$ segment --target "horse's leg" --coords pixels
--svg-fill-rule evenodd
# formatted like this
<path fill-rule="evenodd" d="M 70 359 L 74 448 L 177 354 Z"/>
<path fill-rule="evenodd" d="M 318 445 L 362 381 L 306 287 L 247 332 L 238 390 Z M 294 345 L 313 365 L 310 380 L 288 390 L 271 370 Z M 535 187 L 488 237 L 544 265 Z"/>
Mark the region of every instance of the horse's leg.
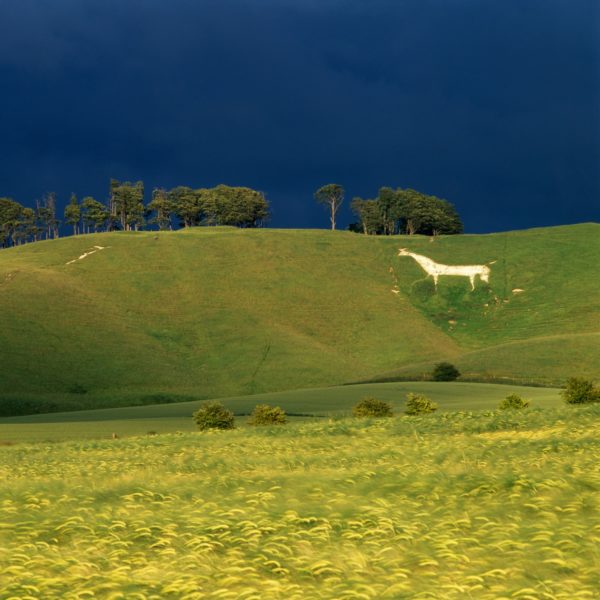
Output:
<path fill-rule="evenodd" d="M 471 291 L 474 291 L 475 288 L 474 283 L 475 275 L 470 275 L 469 278 L 471 286 Z"/>

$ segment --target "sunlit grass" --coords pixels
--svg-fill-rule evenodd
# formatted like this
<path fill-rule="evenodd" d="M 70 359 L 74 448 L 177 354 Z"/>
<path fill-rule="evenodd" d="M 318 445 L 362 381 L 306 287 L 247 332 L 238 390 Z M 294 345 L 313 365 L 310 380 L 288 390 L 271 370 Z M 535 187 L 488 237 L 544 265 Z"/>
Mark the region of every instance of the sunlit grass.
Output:
<path fill-rule="evenodd" d="M 0 568 L 3 598 L 242 598 L 246 599 L 331 598 L 477 598 L 568 599 L 597 597 L 600 577 L 600 406 L 594 407 L 476 413 L 453 413 L 363 421 L 348 419 L 292 424 L 277 428 L 244 428 L 228 432 L 171 434 L 123 439 L 0 447 Z"/>
<path fill-rule="evenodd" d="M 373 380 L 388 376 L 429 376 L 436 361 L 450 361 L 472 380 L 561 385 L 570 375 L 597 379 L 600 350 L 598 326 L 600 225 L 592 223 L 485 235 L 443 236 L 364 236 L 342 231 L 202 228 L 173 232 L 117 232 L 60 238 L 0 251 L 0 415 L 127 406 L 191 399 L 199 400 Z M 445 264 L 493 264 L 489 285 L 478 284 L 472 291 L 466 278 L 443 277 L 437 290 L 412 258 L 397 256 L 400 245 Z M 96 243 L 107 249 L 73 264 L 66 264 Z"/>

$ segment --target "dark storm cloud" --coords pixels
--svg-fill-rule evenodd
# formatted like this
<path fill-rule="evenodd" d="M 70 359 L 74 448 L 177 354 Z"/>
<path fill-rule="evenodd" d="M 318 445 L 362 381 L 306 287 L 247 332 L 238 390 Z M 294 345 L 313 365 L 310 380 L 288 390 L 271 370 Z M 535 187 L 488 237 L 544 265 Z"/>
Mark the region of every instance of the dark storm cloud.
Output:
<path fill-rule="evenodd" d="M 273 226 L 326 226 L 326 219 L 312 201 L 312 190 L 329 181 L 343 182 L 349 195 L 374 195 L 379 185 L 410 186 L 454 200 L 471 231 L 598 219 L 600 191 L 600 90 L 599 9 L 595 0 L 516 0 L 512 1 L 446 0 L 366 1 L 248 0 L 217 1 L 5 0 L 0 6 L 0 118 L 1 136 L 0 193 L 28 202 L 46 190 L 57 190 L 64 200 L 71 191 L 104 197 L 109 177 L 146 180 L 147 186 L 242 184 L 265 190 L 273 205 Z"/>

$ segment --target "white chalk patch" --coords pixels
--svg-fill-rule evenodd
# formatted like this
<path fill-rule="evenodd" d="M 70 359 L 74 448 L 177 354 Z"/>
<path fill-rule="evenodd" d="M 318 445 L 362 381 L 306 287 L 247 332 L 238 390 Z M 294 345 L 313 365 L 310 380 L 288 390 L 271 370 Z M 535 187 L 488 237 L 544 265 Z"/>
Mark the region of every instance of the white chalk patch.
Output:
<path fill-rule="evenodd" d="M 91 255 L 101 250 L 108 248 L 108 247 L 97 246 L 93 246 L 93 249 L 88 250 L 90 251 L 85 252 L 77 258 L 67 262 L 66 265 L 72 264 L 80 260 L 82 260 Z"/>
<path fill-rule="evenodd" d="M 521 293 L 525 291 L 524 289 L 518 288 L 514 288 L 516 289 L 512 289 L 512 293 L 515 294 Z"/>
<path fill-rule="evenodd" d="M 438 263 L 424 256 L 410 252 L 405 248 L 400 248 L 398 256 L 409 256 L 413 258 L 429 276 L 432 276 L 434 280 L 434 285 L 437 289 L 437 283 L 440 275 L 459 276 L 464 276 L 469 278 L 471 286 L 471 290 L 475 289 L 474 281 L 476 276 L 479 276 L 480 280 L 489 283 L 490 269 L 488 265 L 446 265 Z"/>
<path fill-rule="evenodd" d="M 390 290 L 393 292 L 391 293 L 398 294 L 399 294 L 399 290 L 394 289 Z"/>

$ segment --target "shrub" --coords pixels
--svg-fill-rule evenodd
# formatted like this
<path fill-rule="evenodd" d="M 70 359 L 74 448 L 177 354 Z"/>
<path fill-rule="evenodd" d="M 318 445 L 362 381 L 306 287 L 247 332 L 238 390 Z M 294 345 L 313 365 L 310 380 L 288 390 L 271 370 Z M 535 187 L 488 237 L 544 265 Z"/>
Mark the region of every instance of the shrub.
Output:
<path fill-rule="evenodd" d="M 224 407 L 220 402 L 214 401 L 205 401 L 197 411 L 192 414 L 193 418 L 200 430 L 215 429 L 234 429 L 234 417 L 233 413 Z"/>
<path fill-rule="evenodd" d="M 583 378 L 572 377 L 567 380 L 566 387 L 561 393 L 567 404 L 582 404 L 596 402 L 600 402 L 600 388 L 595 388 L 592 381 L 583 379 Z"/>
<path fill-rule="evenodd" d="M 427 396 L 412 393 L 408 393 L 405 414 L 411 415 L 428 414 L 436 411 L 438 407 L 436 403 L 432 402 Z"/>
<path fill-rule="evenodd" d="M 265 404 L 260 404 L 255 406 L 248 423 L 252 425 L 281 425 L 286 423 L 286 414 L 284 410 L 277 406 L 272 406 Z"/>
<path fill-rule="evenodd" d="M 436 364 L 432 372 L 432 377 L 434 381 L 453 381 L 457 379 L 460 375 L 459 370 L 455 366 L 450 363 L 446 362 L 441 362 Z"/>
<path fill-rule="evenodd" d="M 521 409 L 526 408 L 530 405 L 529 401 L 516 394 L 511 394 L 501 401 L 499 408 L 500 410 L 515 409 Z"/>
<path fill-rule="evenodd" d="M 365 396 L 353 408 L 352 412 L 354 417 L 392 417 L 392 408 L 390 404 L 384 401 L 379 400 L 373 397 Z"/>

